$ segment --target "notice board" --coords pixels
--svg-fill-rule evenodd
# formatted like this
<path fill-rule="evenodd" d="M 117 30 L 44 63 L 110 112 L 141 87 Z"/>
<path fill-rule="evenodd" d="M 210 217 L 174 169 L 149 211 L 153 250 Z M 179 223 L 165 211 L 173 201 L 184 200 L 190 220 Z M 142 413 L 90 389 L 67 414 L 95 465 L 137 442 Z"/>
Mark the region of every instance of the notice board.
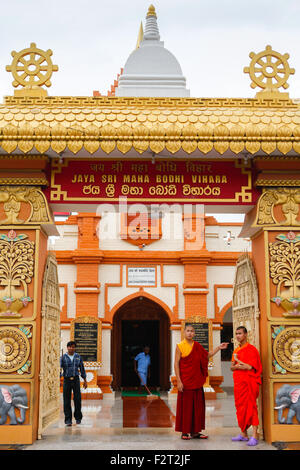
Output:
<path fill-rule="evenodd" d="M 75 319 L 71 322 L 71 339 L 76 342 L 76 351 L 82 358 L 83 362 L 101 362 L 101 350 L 102 326 L 101 322 L 98 318 L 86 316 L 82 316 Z"/>

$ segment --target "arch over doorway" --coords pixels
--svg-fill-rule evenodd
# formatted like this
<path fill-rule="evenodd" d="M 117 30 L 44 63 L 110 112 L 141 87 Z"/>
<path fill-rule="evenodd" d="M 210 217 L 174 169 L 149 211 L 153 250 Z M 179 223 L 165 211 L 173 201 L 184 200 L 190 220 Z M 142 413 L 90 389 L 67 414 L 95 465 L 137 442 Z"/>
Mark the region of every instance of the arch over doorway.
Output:
<path fill-rule="evenodd" d="M 112 341 L 112 348 L 111 352 L 113 381 L 112 386 L 114 390 L 118 390 L 122 387 L 134 387 L 138 385 L 138 379 L 133 369 L 133 361 L 136 354 L 140 352 L 145 345 L 150 346 L 151 364 L 151 374 L 150 385 L 156 386 L 163 390 L 168 390 L 170 386 L 170 321 L 169 316 L 159 303 L 142 294 L 129 299 L 120 306 L 116 311 L 113 318 Z"/>

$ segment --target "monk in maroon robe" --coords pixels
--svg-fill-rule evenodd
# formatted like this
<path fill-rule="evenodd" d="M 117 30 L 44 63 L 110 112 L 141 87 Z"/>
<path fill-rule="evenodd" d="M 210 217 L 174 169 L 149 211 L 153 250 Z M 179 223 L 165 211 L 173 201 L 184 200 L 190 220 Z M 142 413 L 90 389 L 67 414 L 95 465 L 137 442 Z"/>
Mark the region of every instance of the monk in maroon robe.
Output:
<path fill-rule="evenodd" d="M 199 343 L 193 340 L 195 334 L 195 330 L 191 324 L 186 324 L 184 332 L 184 340 L 176 346 L 175 361 L 174 367 L 177 380 L 177 386 L 178 392 L 175 431 L 182 432 L 181 439 L 201 438 L 205 439 L 208 437 L 200 432 L 205 429 L 205 400 L 203 388 L 208 372 L 208 359 L 218 352 L 221 349 L 225 349 L 229 343 L 223 343 L 216 348 L 211 352 L 207 352 Z"/>

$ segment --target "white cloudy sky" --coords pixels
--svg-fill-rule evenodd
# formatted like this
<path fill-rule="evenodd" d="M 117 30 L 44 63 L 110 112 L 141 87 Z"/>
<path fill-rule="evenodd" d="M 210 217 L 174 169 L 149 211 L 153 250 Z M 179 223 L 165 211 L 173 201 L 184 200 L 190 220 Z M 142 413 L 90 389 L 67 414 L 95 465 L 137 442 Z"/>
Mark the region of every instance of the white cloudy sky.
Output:
<path fill-rule="evenodd" d="M 243 68 L 250 63 L 249 53 L 262 51 L 268 43 L 277 51 L 290 54 L 290 66 L 296 68 L 296 74 L 289 78 L 291 97 L 300 97 L 300 20 L 300 0 L 156 0 L 152 2 L 156 8 L 161 38 L 167 47 L 179 60 L 192 96 L 202 97 L 212 96 L 253 97 L 256 91 L 251 89 L 249 76 L 243 73 Z M 106 93 L 130 53 L 135 47 L 140 21 L 144 20 L 150 1 L 142 0 L 1 0 L 0 82 L 0 92 L 2 96 L 12 94 L 12 77 L 4 68 L 12 62 L 11 50 L 19 51 L 34 42 L 42 49 L 53 49 L 53 62 L 59 66 L 59 71 L 53 75 L 49 95 L 92 95 L 93 90 L 99 90 L 102 95 Z"/>

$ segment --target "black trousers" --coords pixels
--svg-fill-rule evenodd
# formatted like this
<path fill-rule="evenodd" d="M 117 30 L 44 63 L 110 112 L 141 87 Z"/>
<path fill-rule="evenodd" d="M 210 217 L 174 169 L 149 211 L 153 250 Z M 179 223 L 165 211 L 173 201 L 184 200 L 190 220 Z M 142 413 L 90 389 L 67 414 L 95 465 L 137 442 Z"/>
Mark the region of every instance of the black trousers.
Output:
<path fill-rule="evenodd" d="M 76 376 L 72 381 L 70 378 L 64 377 L 63 390 L 63 403 L 64 407 L 65 423 L 73 421 L 72 420 L 71 395 L 73 390 L 73 397 L 75 410 L 74 411 L 74 417 L 76 421 L 80 420 L 81 422 L 82 417 L 81 406 L 81 402 L 80 381 L 79 376 Z"/>

